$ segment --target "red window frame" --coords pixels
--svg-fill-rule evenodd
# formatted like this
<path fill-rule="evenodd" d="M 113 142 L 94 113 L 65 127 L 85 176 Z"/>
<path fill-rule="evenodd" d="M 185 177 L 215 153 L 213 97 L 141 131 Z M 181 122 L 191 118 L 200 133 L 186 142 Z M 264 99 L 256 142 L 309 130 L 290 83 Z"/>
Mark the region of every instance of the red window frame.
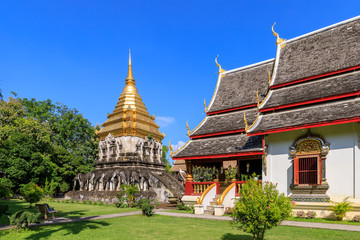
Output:
<path fill-rule="evenodd" d="M 297 185 L 321 185 L 322 175 L 321 171 L 322 167 L 322 161 L 320 155 L 299 155 L 301 156 L 296 156 L 294 159 L 294 184 Z M 316 184 L 300 183 L 300 172 L 309 172 L 314 170 L 304 170 L 300 171 L 299 168 L 299 164 L 300 160 L 298 159 L 309 158 L 314 158 L 316 157 L 317 159 L 317 170 L 316 168 L 317 174 L 317 182 Z"/>

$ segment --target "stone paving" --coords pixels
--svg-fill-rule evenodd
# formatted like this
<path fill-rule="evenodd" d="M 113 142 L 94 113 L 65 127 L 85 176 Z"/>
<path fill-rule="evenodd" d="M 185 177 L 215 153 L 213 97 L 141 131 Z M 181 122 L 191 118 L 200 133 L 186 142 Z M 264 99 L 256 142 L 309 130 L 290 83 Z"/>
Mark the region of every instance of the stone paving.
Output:
<path fill-rule="evenodd" d="M 324 223 L 306 222 L 288 221 L 284 221 L 279 225 L 286 226 L 291 226 L 309 228 L 313 228 L 328 229 L 350 231 L 355 231 L 360 232 L 360 225 L 352 225 L 340 224 Z M 135 215 L 141 214 L 141 211 L 134 211 L 132 212 L 109 214 L 96 216 L 92 216 L 75 218 L 68 218 L 58 217 L 53 220 L 53 219 L 48 220 L 43 223 L 39 224 L 33 224 L 37 226 L 47 225 L 85 221 L 97 220 Z M 168 212 L 163 209 L 155 209 L 156 214 L 175 217 L 179 217 L 192 218 L 213 220 L 226 221 L 230 221 L 232 218 L 228 216 L 200 215 L 198 215 L 187 213 Z M 9 229 L 9 225 L 0 226 L 0 230 L 4 230 Z"/>

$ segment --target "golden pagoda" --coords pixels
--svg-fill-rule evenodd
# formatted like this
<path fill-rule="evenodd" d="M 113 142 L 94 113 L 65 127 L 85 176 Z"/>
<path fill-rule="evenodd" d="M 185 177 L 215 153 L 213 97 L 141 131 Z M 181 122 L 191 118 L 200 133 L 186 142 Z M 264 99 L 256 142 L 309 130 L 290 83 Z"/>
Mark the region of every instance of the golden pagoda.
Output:
<path fill-rule="evenodd" d="M 159 132 L 159 126 L 155 122 L 155 116 L 150 116 L 139 94 L 135 85 L 135 80 L 132 71 L 131 54 L 129 50 L 129 57 L 128 74 L 125 80 L 125 86 L 121 94 L 113 112 L 107 116 L 108 119 L 102 125 L 103 127 L 97 134 L 102 141 L 110 132 L 114 137 L 123 136 L 135 136 L 144 138 L 151 135 L 153 139 L 160 142 L 165 136 Z"/>

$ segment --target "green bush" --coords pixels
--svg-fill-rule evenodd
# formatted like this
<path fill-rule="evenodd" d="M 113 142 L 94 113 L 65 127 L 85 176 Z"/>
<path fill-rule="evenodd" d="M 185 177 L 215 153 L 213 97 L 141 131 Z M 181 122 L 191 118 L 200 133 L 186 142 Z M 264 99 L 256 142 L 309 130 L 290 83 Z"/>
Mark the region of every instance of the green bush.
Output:
<path fill-rule="evenodd" d="M 0 220 L 2 216 L 2 215 L 7 213 L 7 212 L 9 208 L 9 206 L 7 205 L 0 204 Z"/>
<path fill-rule="evenodd" d="M 153 212 L 154 206 L 149 204 L 150 203 L 144 203 L 141 208 L 142 210 L 142 214 L 147 216 L 149 217 L 153 215 L 155 213 Z"/>
<path fill-rule="evenodd" d="M 122 193 L 118 193 L 120 194 L 116 194 L 116 198 L 118 199 L 118 202 L 115 203 L 116 207 L 121 208 L 127 208 L 128 206 L 127 201 L 127 199 L 128 198 L 124 197 Z"/>
<path fill-rule="evenodd" d="M 20 229 L 25 229 L 29 227 L 29 224 L 34 223 L 39 223 L 41 222 L 40 217 L 40 213 L 37 213 L 35 214 L 28 211 L 27 211 L 22 210 L 18 211 L 11 216 L 9 218 L 11 230 L 16 230 L 17 233 Z"/>
<path fill-rule="evenodd" d="M 291 204 L 291 200 L 283 194 L 279 194 L 275 184 L 268 182 L 264 182 L 263 186 L 251 177 L 248 182 L 242 185 L 241 190 L 241 198 L 236 202 L 233 213 L 233 219 L 232 226 L 244 231 L 252 234 L 254 239 L 264 239 L 265 231 L 279 225 L 279 222 L 291 216 L 292 205 Z"/>
<path fill-rule="evenodd" d="M 349 197 L 345 198 L 344 198 L 342 202 L 333 202 L 331 203 L 335 204 L 328 209 L 333 212 L 338 220 L 342 221 L 345 216 L 345 214 L 351 210 L 352 208 L 351 203 L 352 202 L 348 201 Z"/>
<path fill-rule="evenodd" d="M 21 194 L 24 198 L 26 201 L 30 203 L 30 208 L 32 207 L 32 203 L 36 203 L 36 202 L 40 201 L 44 193 L 43 189 L 36 184 L 32 182 L 31 183 L 25 184 L 23 184 L 21 190 Z"/>
<path fill-rule="evenodd" d="M 48 197 L 52 197 L 54 194 L 58 185 L 58 183 L 54 181 L 54 179 L 50 180 L 52 181 L 50 183 L 46 177 L 46 179 L 45 184 L 43 190 L 44 190 L 44 194 L 48 196 Z"/>
<path fill-rule="evenodd" d="M 150 200 L 146 198 L 144 198 L 139 200 L 136 202 L 137 203 L 132 206 L 137 207 L 141 208 L 143 204 L 150 204 Z"/>
<path fill-rule="evenodd" d="M 186 205 L 183 203 L 179 203 L 177 206 L 179 210 L 189 211 L 193 209 L 191 207 Z"/>
<path fill-rule="evenodd" d="M 12 181 L 6 178 L 0 178 L 0 199 L 3 198 L 5 198 L 6 199 L 11 197 L 12 196 L 12 192 L 11 189 L 13 186 Z"/>
<path fill-rule="evenodd" d="M 64 183 L 61 183 L 59 187 L 60 187 L 60 191 L 64 193 L 68 191 L 70 187 L 69 186 L 66 182 L 62 182 Z"/>
<path fill-rule="evenodd" d="M 131 206 L 134 200 L 134 194 L 139 191 L 139 190 L 138 186 L 134 184 L 130 184 L 128 185 L 122 184 L 121 187 L 122 191 L 127 199 L 127 203 L 130 207 Z"/>

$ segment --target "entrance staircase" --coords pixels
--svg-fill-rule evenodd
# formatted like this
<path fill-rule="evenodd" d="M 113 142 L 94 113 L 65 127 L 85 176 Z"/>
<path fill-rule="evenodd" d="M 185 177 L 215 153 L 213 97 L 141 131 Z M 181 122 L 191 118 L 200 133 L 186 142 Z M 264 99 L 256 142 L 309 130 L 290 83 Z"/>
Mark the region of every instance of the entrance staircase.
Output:
<path fill-rule="evenodd" d="M 217 205 L 217 199 L 221 197 L 221 194 L 219 194 L 215 196 L 210 203 L 210 205 L 206 206 L 206 209 L 204 209 L 204 214 L 209 215 L 214 215 L 215 210 L 214 209 L 214 205 Z"/>

